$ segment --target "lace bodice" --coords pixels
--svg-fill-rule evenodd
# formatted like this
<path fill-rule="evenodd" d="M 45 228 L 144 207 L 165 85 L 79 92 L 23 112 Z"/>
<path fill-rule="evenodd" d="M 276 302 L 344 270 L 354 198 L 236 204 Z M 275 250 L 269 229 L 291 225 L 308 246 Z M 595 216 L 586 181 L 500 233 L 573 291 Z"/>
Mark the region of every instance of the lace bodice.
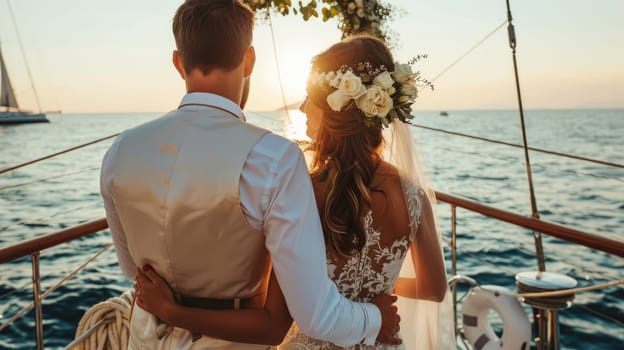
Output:
<path fill-rule="evenodd" d="M 373 222 L 373 211 L 369 211 L 364 218 L 364 225 L 367 235 L 367 241 L 361 251 L 347 258 L 334 256 L 329 253 L 327 257 L 328 275 L 336 284 L 341 294 L 352 300 L 360 302 L 366 302 L 383 293 L 390 294 L 399 275 L 400 270 L 409 248 L 410 241 L 414 239 L 420 221 L 421 199 L 424 193 L 420 188 L 404 185 L 408 214 L 410 218 L 410 227 L 404 235 L 385 235 L 376 228 Z M 303 334 L 295 324 L 289 331 L 280 348 L 289 350 L 296 349 L 316 350 L 343 349 L 333 344 L 310 338 Z M 402 349 L 402 347 L 379 345 L 373 347 L 357 345 L 347 349 Z"/>
<path fill-rule="evenodd" d="M 397 278 L 404 258 L 408 249 L 409 240 L 407 235 L 384 246 L 381 241 L 381 233 L 372 226 L 373 219 L 371 210 L 364 219 L 367 236 L 367 241 L 362 251 L 350 257 L 344 263 L 328 254 L 327 262 L 329 276 L 336 284 L 341 294 L 350 299 L 361 302 L 367 302 L 371 300 L 377 295 L 384 293 L 390 293 Z"/>

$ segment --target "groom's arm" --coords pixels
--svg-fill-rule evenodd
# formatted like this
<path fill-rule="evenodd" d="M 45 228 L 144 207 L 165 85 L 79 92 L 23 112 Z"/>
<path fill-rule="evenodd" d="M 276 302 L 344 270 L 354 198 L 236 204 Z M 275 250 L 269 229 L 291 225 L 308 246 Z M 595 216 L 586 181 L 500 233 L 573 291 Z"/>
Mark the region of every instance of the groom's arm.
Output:
<path fill-rule="evenodd" d="M 269 186 L 265 195 L 266 208 L 263 228 L 266 236 L 266 246 L 271 254 L 274 270 L 285 297 L 290 312 L 300 329 L 310 337 L 325 340 L 341 346 L 353 345 L 363 341 L 367 344 L 374 344 L 381 327 L 381 315 L 379 309 L 372 304 L 355 303 L 342 296 L 328 276 L 326 263 L 324 241 L 310 177 L 301 151 L 294 145 L 288 144 L 272 165 L 270 182 L 273 186 Z"/>

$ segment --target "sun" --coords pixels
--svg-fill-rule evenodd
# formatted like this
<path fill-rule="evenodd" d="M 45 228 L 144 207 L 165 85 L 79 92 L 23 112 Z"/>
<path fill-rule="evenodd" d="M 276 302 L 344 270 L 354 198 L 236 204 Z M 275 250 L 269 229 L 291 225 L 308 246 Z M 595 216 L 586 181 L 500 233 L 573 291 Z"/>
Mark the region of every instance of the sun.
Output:
<path fill-rule="evenodd" d="M 306 84 L 311 64 L 310 63 L 310 57 L 296 50 L 290 50 L 280 53 L 278 63 L 279 71 L 279 75 L 281 79 L 282 86 L 287 104 L 290 104 L 302 101 L 306 94 Z"/>

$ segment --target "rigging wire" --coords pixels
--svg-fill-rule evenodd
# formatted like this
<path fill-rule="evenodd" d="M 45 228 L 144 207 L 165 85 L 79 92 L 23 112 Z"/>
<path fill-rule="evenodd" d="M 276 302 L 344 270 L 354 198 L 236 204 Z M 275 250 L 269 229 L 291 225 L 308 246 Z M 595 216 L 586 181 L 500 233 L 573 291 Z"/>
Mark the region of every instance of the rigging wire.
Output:
<path fill-rule="evenodd" d="M 34 84 L 34 80 L 32 76 L 31 70 L 26 57 L 25 51 L 17 25 L 17 23 L 15 19 L 13 10 L 11 4 L 11 0 L 7 1 L 9 11 L 16 33 L 21 50 L 22 56 L 24 61 L 26 65 L 27 71 L 31 84 L 36 102 L 40 113 L 42 112 L 40 101 Z"/>
<path fill-rule="evenodd" d="M 409 123 L 410 126 L 433 131 L 480 140 L 483 141 L 509 146 L 517 148 L 523 148 L 523 146 L 516 144 L 507 142 L 473 135 L 426 126 L 425 125 Z M 605 161 L 574 155 L 529 146 L 528 149 L 532 151 L 548 154 L 559 156 L 572 159 L 585 161 L 608 166 L 620 168 L 624 168 L 624 164 L 620 164 L 612 162 Z"/>
<path fill-rule="evenodd" d="M 532 175 L 526 131 L 523 106 L 520 87 L 518 69 L 516 57 L 516 47 L 517 45 L 514 26 L 512 22 L 512 16 L 510 8 L 509 0 L 506 1 L 507 7 L 508 39 L 512 54 L 516 91 L 521 129 L 523 152 L 525 160 L 525 164 L 530 197 L 530 203 L 533 218 L 539 219 L 539 214 L 532 177 Z M 540 232 L 534 231 L 535 252 L 539 271 L 545 271 L 546 269 L 542 241 L 542 237 Z"/>
<path fill-rule="evenodd" d="M 111 135 L 101 138 L 79 145 L 70 148 L 36 159 L 0 170 L 0 174 L 1 174 L 21 168 L 25 166 L 39 162 L 63 154 L 85 147 L 117 136 L 121 133 L 116 133 Z"/>
<path fill-rule="evenodd" d="M 581 176 L 598 178 L 599 179 L 616 181 L 624 183 L 624 178 L 581 172 L 569 169 L 558 169 L 558 168 L 537 163 L 533 163 L 534 167 L 553 173 L 566 173 Z M 462 148 L 454 147 L 436 146 L 436 149 L 442 151 L 447 151 L 451 153 L 455 153 L 478 157 L 482 157 L 482 154 L 474 151 L 468 151 Z M 499 161 L 497 165 L 509 165 L 510 162 L 516 164 L 517 158 L 503 155 L 488 155 L 488 161 L 496 160 Z M 423 146 L 427 145 L 427 143 L 422 142 L 418 143 Z"/>
<path fill-rule="evenodd" d="M 271 34 L 273 50 L 274 54 L 277 73 L 277 76 L 279 83 L 281 95 L 283 106 L 289 121 L 291 120 L 290 115 L 286 101 L 281 74 L 281 71 L 278 56 L 272 21 L 272 17 L 269 10 L 267 14 Z"/>
<path fill-rule="evenodd" d="M 116 133 L 111 135 L 69 148 L 46 156 L 0 170 L 0 174 L 6 173 L 23 167 L 29 165 L 63 154 L 97 143 L 117 136 L 121 133 Z M 537 152 L 559 156 L 608 166 L 620 168 L 624 168 L 624 165 L 612 162 L 574 155 L 564 153 L 560 152 L 532 147 L 528 147 L 529 150 Z M 480 140 L 484 141 L 519 148 L 523 147 L 520 145 L 511 143 L 487 138 L 453 131 L 436 128 L 418 124 L 411 123 L 410 126 L 433 131 Z M 309 141 L 298 141 L 301 143 L 309 143 Z"/>
<path fill-rule="evenodd" d="M 431 79 L 431 82 L 435 82 L 438 79 L 469 54 L 488 39 L 499 30 L 506 24 L 509 22 L 506 20 L 499 25 L 479 41 L 465 52 L 458 58 L 450 64 L 439 73 Z M 423 89 L 426 91 L 429 89 Z"/>

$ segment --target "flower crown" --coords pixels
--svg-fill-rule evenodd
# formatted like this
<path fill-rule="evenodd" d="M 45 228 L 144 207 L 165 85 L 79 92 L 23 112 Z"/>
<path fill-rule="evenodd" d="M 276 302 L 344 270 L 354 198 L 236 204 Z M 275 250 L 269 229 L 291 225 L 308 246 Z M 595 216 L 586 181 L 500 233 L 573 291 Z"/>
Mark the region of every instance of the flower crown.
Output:
<path fill-rule="evenodd" d="M 413 118 L 411 114 L 411 106 L 414 102 L 418 94 L 416 83 L 421 80 L 419 72 L 413 72 L 410 64 L 403 64 L 395 63 L 395 68 L 392 73 L 383 65 L 376 67 L 367 62 L 359 62 L 352 67 L 343 66 L 336 71 L 324 72 L 315 71 L 311 73 L 308 83 L 319 87 L 327 93 L 327 103 L 332 110 L 338 112 L 350 109 L 354 106 L 361 112 L 365 125 L 370 127 L 374 126 L 387 127 L 394 119 L 398 119 L 402 122 L 407 123 Z"/>

